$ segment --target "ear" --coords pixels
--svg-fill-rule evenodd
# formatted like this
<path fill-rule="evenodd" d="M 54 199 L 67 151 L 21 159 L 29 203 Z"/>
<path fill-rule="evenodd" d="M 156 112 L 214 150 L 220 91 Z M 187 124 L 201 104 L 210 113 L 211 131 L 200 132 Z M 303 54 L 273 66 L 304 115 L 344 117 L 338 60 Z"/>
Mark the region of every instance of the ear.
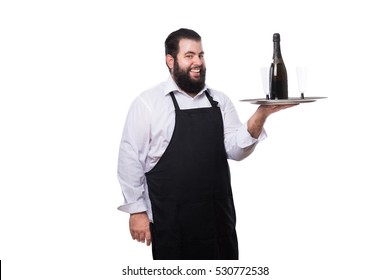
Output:
<path fill-rule="evenodd" d="M 172 55 L 168 54 L 166 56 L 166 63 L 169 69 L 172 70 L 174 67 L 174 59 Z"/>

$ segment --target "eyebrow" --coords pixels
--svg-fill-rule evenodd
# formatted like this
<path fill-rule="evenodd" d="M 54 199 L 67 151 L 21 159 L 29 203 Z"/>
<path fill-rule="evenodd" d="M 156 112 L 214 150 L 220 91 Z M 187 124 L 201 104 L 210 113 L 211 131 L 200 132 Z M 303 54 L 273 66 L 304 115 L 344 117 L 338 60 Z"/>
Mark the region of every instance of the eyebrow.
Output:
<path fill-rule="evenodd" d="M 189 51 L 185 53 L 185 55 L 190 54 L 196 55 L 196 53 L 192 51 Z M 203 51 L 199 53 L 199 55 L 203 55 L 204 53 L 204 51 Z"/>

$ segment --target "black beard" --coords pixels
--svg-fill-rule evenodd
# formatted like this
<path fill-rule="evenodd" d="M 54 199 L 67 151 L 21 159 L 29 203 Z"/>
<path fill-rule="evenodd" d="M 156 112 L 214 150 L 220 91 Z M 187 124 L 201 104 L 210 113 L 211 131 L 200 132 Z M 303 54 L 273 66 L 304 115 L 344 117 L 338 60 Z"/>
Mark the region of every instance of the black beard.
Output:
<path fill-rule="evenodd" d="M 173 77 L 176 83 L 180 89 L 189 94 L 196 94 L 200 92 L 205 86 L 205 80 L 206 70 L 203 66 L 200 70 L 200 78 L 196 81 L 191 78 L 189 73 L 190 69 L 189 70 L 185 70 L 181 69 L 180 68 L 178 64 L 175 59 L 173 71 Z"/>

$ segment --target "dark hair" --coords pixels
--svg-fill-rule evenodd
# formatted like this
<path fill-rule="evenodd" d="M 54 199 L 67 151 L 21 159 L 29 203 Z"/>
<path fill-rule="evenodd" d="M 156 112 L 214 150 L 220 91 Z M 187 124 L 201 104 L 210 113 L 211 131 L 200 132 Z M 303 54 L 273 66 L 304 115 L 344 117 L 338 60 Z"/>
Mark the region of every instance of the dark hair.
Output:
<path fill-rule="evenodd" d="M 175 31 L 170 34 L 165 41 L 165 54 L 171 54 L 175 59 L 177 55 L 179 50 L 179 43 L 181 39 L 190 39 L 196 41 L 201 41 L 201 36 L 196 32 L 190 29 L 181 28 L 181 29 Z"/>

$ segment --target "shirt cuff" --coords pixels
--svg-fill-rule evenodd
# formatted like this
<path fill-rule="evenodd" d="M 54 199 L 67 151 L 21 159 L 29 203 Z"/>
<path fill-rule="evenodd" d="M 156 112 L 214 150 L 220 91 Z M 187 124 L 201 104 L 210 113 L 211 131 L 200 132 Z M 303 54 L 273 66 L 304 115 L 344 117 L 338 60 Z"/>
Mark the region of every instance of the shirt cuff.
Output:
<path fill-rule="evenodd" d="M 147 206 L 145 202 L 144 201 L 140 201 L 140 202 L 131 203 L 122 205 L 118 207 L 118 210 L 128 213 L 132 214 L 134 213 L 138 213 L 147 211 Z"/>
<path fill-rule="evenodd" d="M 249 133 L 247 128 L 247 124 L 245 122 L 239 129 L 237 135 L 237 145 L 241 148 L 246 148 L 255 144 L 262 141 L 268 137 L 264 128 L 263 129 L 258 139 L 252 137 Z"/>

